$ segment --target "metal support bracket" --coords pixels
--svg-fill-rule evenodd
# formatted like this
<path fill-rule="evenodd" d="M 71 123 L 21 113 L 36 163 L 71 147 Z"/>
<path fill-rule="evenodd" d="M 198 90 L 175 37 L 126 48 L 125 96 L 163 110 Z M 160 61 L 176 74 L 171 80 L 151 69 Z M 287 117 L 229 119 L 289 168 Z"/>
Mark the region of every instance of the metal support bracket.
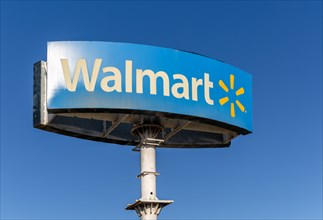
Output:
<path fill-rule="evenodd" d="M 146 200 L 138 199 L 140 200 L 136 200 L 136 202 L 132 204 L 129 204 L 126 208 L 126 210 L 135 210 L 138 216 L 140 217 L 149 213 L 150 214 L 154 214 L 159 215 L 160 212 L 162 208 L 174 202 L 173 200 Z"/>
<path fill-rule="evenodd" d="M 121 124 L 123 121 L 129 117 L 129 114 L 127 114 L 123 116 L 117 118 L 117 120 L 113 121 L 111 126 L 103 133 L 103 137 L 105 137 L 106 138 L 113 130 L 117 128 L 117 126 Z"/>
<path fill-rule="evenodd" d="M 150 145 L 157 146 L 161 145 L 164 141 L 163 139 L 147 138 L 145 138 L 142 143 L 142 144 L 146 145 Z"/>
<path fill-rule="evenodd" d="M 141 178 L 143 176 L 150 174 L 155 174 L 153 175 L 158 176 L 161 174 L 157 172 L 144 171 L 142 172 L 138 175 L 137 174 L 137 178 Z"/>
<path fill-rule="evenodd" d="M 131 151 L 140 152 L 140 150 L 141 144 L 140 144 L 136 146 L 132 149 L 133 150 Z"/>
<path fill-rule="evenodd" d="M 168 140 L 175 135 L 181 130 L 187 126 L 192 122 L 189 121 L 185 121 L 187 122 L 183 122 L 178 125 L 178 126 L 173 129 L 172 130 L 170 133 L 168 133 L 164 139 L 164 142 L 168 142 L 166 141 Z"/>

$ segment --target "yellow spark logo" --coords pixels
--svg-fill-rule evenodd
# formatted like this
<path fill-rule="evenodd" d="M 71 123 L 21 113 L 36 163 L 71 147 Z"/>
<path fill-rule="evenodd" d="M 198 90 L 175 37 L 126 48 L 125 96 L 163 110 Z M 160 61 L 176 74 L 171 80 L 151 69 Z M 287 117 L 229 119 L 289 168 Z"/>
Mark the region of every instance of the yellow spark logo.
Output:
<path fill-rule="evenodd" d="M 226 85 L 221 79 L 219 82 L 220 87 L 226 92 L 228 93 L 229 91 L 228 87 Z M 221 106 L 225 104 L 229 101 L 229 97 L 227 96 L 224 97 L 219 99 L 219 102 Z M 245 108 L 242 103 L 238 100 L 235 101 L 235 102 L 238 107 L 241 111 L 241 112 L 245 112 Z M 234 76 L 232 73 L 230 76 L 230 89 L 233 90 L 234 90 Z M 235 107 L 234 102 L 231 102 L 231 116 L 234 117 L 235 117 Z M 239 96 L 244 94 L 244 88 L 242 87 L 235 92 L 236 96 Z"/>

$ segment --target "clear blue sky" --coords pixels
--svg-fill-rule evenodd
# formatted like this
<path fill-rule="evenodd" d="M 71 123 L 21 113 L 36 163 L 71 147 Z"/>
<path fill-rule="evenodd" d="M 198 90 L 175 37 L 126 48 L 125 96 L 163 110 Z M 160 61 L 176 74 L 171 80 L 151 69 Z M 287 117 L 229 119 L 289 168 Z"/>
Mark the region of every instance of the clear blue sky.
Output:
<path fill-rule="evenodd" d="M 159 216 L 163 219 L 322 219 L 322 1 L 229 1 L 169 2 L 59 1 L 43 2 L 1 1 L 1 219 L 136 219 L 135 212 L 123 210 L 127 204 L 139 198 L 140 182 L 135 177 L 139 172 L 139 154 L 131 151 L 132 147 L 113 145 L 82 140 L 34 129 L 32 125 L 33 79 L 33 64 L 40 60 L 46 60 L 47 41 L 73 40 L 90 40 L 139 43 L 179 49 L 199 53 L 234 65 L 252 74 L 253 78 L 254 134 L 236 138 L 229 149 L 196 149 L 190 150 L 158 149 L 157 170 L 162 174 L 158 178 L 158 198 L 163 199 L 174 199 L 175 203 L 164 209 Z"/>

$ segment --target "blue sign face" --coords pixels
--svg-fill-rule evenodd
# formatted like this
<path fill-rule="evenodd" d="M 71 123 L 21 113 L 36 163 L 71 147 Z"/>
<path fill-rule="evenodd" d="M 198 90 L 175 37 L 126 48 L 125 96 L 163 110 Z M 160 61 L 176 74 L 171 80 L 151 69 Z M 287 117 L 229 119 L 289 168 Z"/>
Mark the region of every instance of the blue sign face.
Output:
<path fill-rule="evenodd" d="M 248 131 L 252 131 L 252 76 L 237 68 L 216 60 L 190 53 L 167 48 L 124 43 L 100 42 L 65 42 L 48 42 L 47 72 L 47 110 L 77 109 L 109 109 L 130 110 L 141 110 L 171 113 L 198 117 L 216 121 L 235 126 Z"/>

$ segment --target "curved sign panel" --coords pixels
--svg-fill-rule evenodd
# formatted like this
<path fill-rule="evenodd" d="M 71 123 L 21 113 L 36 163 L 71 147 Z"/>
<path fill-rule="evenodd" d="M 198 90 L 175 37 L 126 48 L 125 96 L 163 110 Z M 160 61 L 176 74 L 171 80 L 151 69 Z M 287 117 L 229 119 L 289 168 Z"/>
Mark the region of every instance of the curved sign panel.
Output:
<path fill-rule="evenodd" d="M 239 128 L 248 133 L 252 131 L 252 79 L 251 75 L 231 65 L 199 55 L 177 50 L 152 46 L 124 43 L 100 42 L 67 42 L 49 42 L 47 60 L 47 110 L 52 111 L 60 111 L 78 109 L 104 109 L 133 110 L 169 113 L 206 119 L 222 123 Z"/>

